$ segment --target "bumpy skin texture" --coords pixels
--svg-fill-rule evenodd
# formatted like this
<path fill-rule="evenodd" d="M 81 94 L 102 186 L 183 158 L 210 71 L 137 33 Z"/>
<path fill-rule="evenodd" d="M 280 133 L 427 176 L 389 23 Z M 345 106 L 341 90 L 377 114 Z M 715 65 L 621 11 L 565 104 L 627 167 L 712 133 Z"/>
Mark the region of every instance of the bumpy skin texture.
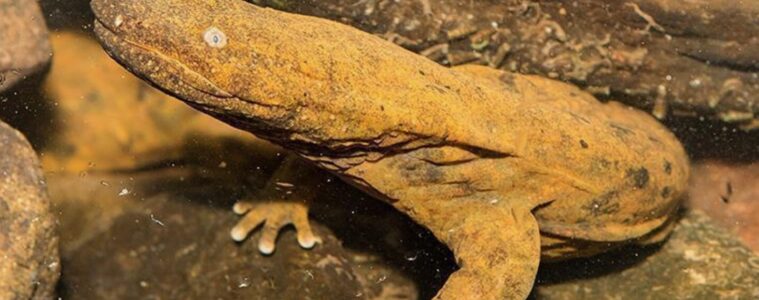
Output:
<path fill-rule="evenodd" d="M 7 89 L 26 76 L 38 70 L 49 61 L 51 54 L 50 46 L 47 37 L 48 32 L 37 1 L 29 0 L 0 0 L 0 92 Z"/>
<path fill-rule="evenodd" d="M 99 0 L 91 2 L 97 17 L 94 30 L 110 55 L 133 72 L 203 112 L 283 146 L 402 211 L 424 225 L 452 249 L 460 266 L 437 295 L 439 299 L 524 299 L 531 289 L 540 257 L 559 258 L 590 254 L 624 242 L 660 240 L 686 184 L 689 171 L 685 153 L 672 135 L 648 115 L 616 104 L 604 105 L 574 87 L 538 77 L 517 75 L 475 66 L 448 69 L 373 36 L 330 21 L 278 12 L 231 0 L 153 0 L 131 1 Z"/>

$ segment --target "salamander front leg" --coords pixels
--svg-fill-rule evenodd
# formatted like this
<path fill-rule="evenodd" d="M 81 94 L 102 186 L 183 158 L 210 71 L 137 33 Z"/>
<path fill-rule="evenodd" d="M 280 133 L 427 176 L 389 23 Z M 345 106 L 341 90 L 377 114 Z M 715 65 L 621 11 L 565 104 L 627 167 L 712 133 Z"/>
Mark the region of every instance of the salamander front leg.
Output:
<path fill-rule="evenodd" d="M 506 299 L 525 299 L 532 289 L 540 259 L 540 234 L 536 220 L 528 209 L 516 209 L 497 207 L 483 207 L 474 214 L 468 216 L 464 221 L 449 228 L 446 242 L 452 249 L 459 265 L 460 269 L 452 274 L 435 298 L 444 300 L 465 299 L 501 300 Z"/>
<path fill-rule="evenodd" d="M 265 190 L 259 195 L 255 201 L 247 200 L 240 200 L 233 207 L 234 212 L 244 216 L 232 229 L 230 233 L 233 240 L 242 242 L 255 229 L 260 226 L 263 231 L 258 243 L 258 249 L 262 254 L 269 255 L 274 252 L 278 234 L 283 227 L 292 224 L 295 228 L 299 245 L 306 249 L 312 248 L 317 243 L 322 241 L 313 232 L 309 223 L 308 214 L 309 205 L 315 196 L 316 184 L 314 178 L 319 175 L 311 168 L 293 156 L 289 156 L 282 163 L 267 184 Z"/>

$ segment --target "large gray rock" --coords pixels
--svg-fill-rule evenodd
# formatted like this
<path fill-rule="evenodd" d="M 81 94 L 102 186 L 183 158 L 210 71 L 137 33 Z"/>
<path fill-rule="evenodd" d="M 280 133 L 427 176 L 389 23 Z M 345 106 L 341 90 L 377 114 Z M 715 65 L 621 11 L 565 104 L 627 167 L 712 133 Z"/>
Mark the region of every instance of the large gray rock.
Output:
<path fill-rule="evenodd" d="M 21 133 L 0 122 L 0 186 L 0 299 L 51 299 L 54 295 L 54 290 L 60 271 L 58 252 L 58 239 L 55 229 L 55 222 L 50 210 L 44 179 L 35 153 Z"/>

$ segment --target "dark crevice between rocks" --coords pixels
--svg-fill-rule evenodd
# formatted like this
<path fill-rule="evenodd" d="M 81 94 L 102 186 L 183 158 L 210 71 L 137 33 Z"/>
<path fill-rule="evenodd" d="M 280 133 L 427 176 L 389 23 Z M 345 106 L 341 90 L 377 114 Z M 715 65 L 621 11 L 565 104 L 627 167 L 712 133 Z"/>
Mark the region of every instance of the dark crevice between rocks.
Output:
<path fill-rule="evenodd" d="M 42 72 L 29 76 L 8 90 L 4 91 L 0 93 L 0 120 L 4 121 L 24 134 L 32 145 L 34 149 L 42 149 L 51 143 L 56 130 L 64 126 L 61 121 L 56 115 L 55 100 L 47 98 L 44 93 L 42 87 L 49 65 L 49 63 Z"/>

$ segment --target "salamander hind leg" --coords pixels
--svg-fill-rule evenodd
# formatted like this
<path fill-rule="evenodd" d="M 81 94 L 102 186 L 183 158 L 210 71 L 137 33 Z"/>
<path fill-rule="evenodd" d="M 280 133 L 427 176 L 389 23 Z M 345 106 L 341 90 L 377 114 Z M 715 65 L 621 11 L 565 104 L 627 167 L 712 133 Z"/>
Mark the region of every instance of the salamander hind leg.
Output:
<path fill-rule="evenodd" d="M 486 300 L 525 299 L 531 291 L 537 271 L 540 255 L 540 235 L 536 220 L 528 209 L 516 209 L 497 207 L 483 207 L 466 216 L 464 221 L 449 228 L 443 236 L 448 236 L 446 242 L 453 251 L 459 265 L 460 269 L 452 274 L 434 299 L 482 299 Z"/>
<path fill-rule="evenodd" d="M 258 249 L 263 254 L 268 255 L 274 253 L 277 237 L 281 229 L 292 224 L 297 232 L 297 239 L 300 246 L 307 249 L 314 247 L 320 240 L 313 232 L 309 223 L 308 212 L 309 205 L 315 194 L 313 179 L 318 175 L 301 162 L 296 157 L 287 157 L 272 176 L 263 192 L 257 196 L 255 200 L 239 200 L 233 207 L 234 212 L 244 217 L 232 228 L 230 233 L 233 240 L 242 242 L 256 228 L 261 227 L 262 234 L 258 242 Z"/>

